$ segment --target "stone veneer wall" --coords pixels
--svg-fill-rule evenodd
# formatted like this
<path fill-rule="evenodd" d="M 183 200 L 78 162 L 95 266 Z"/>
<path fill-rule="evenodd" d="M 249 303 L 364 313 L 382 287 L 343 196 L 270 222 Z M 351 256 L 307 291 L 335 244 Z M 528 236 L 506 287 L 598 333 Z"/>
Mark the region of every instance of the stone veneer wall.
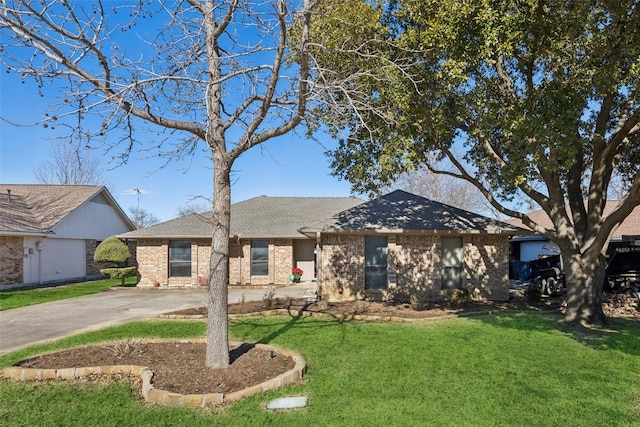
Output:
<path fill-rule="evenodd" d="M 323 298 L 330 301 L 361 299 L 370 297 L 386 299 L 395 293 L 401 294 L 414 287 L 419 288 L 431 300 L 449 299 L 452 291 L 441 291 L 441 235 L 388 235 L 388 291 L 365 291 L 364 247 L 365 235 L 322 235 L 322 242 L 319 279 Z M 473 234 L 463 236 L 464 286 L 475 299 L 508 300 L 508 264 L 509 246 L 508 235 Z"/>
<path fill-rule="evenodd" d="M 19 236 L 0 236 L 0 285 L 22 283 L 24 279 L 23 262 L 23 237 Z"/>

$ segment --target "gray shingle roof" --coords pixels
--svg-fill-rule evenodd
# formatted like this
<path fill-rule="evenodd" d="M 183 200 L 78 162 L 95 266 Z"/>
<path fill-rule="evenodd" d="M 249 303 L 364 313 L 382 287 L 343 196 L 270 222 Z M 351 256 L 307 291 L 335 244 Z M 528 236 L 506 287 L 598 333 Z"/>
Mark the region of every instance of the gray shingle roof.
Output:
<path fill-rule="evenodd" d="M 304 237 L 296 230 L 311 224 L 362 203 L 361 199 L 354 197 L 272 197 L 262 196 L 232 204 L 231 209 L 231 219 L 230 236 L 238 235 L 243 238 L 299 238 Z M 212 237 L 211 212 L 204 214 L 193 214 L 127 233 L 119 236 L 125 238 L 207 238 Z"/>
<path fill-rule="evenodd" d="M 118 206 L 104 187 L 89 185 L 48 185 L 0 184 L 0 233 L 23 234 L 43 234 L 48 232 L 66 217 L 85 203 L 102 192 L 113 205 Z M 125 214 L 121 212 L 128 223 L 129 221 Z"/>
<path fill-rule="evenodd" d="M 394 233 L 409 232 L 444 232 L 526 234 L 527 230 L 499 221 L 431 200 L 401 190 L 397 190 L 383 196 L 379 199 L 369 201 L 335 215 L 329 219 L 304 228 L 299 231 L 309 235 L 318 231 L 327 232 L 390 232 Z"/>

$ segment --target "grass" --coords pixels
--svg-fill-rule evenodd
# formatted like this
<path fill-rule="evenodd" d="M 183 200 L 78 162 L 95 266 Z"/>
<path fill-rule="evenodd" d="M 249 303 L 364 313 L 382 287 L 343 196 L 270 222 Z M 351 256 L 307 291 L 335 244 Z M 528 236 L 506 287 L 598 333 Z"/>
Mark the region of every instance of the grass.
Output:
<path fill-rule="evenodd" d="M 48 302 L 92 294 L 104 291 L 115 286 L 121 286 L 121 280 L 117 279 L 105 279 L 99 280 L 51 287 L 0 292 L 0 311 Z M 137 279 L 134 275 L 125 279 L 125 286 L 135 285 Z"/>
<path fill-rule="evenodd" d="M 619 426 L 640 425 L 640 325 L 636 322 L 615 320 L 610 330 L 590 337 L 576 336 L 553 319 L 537 313 L 506 313 L 417 324 L 344 322 L 307 318 L 276 317 L 239 319 L 232 322 L 231 335 L 238 339 L 271 343 L 300 352 L 308 363 L 307 380 L 290 388 L 248 398 L 221 410 L 209 411 L 145 405 L 127 384 L 30 384 L 0 383 L 0 424 L 9 426 L 98 425 L 217 426 L 249 425 L 326 426 L 400 425 L 469 426 L 573 426 L 596 425 Z M 195 337 L 204 335 L 205 326 L 202 322 L 148 321 L 126 324 L 1 356 L 0 365 L 4 366 L 38 352 L 80 344 L 129 337 Z M 263 407 L 272 398 L 293 395 L 309 395 L 309 407 L 289 412 L 268 412 Z"/>

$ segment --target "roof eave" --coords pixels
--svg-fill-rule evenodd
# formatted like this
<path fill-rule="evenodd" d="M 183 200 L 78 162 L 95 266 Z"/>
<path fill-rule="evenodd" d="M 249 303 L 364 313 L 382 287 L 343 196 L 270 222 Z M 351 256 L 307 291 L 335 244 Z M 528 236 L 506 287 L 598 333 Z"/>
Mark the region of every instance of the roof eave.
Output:
<path fill-rule="evenodd" d="M 15 231 L 8 231 L 0 230 L 0 235 L 9 236 L 30 236 L 45 237 L 50 236 L 54 234 L 53 232 L 37 232 Z"/>
<path fill-rule="evenodd" d="M 118 234 L 117 237 L 123 239 L 137 240 L 144 239 L 174 239 L 172 240 L 180 239 L 184 240 L 199 239 L 210 239 L 213 237 L 208 235 L 207 236 L 199 235 L 128 235 L 129 233 Z"/>
<path fill-rule="evenodd" d="M 344 234 L 481 234 L 518 235 L 531 234 L 531 232 L 524 230 L 508 230 L 504 229 L 482 230 L 478 229 L 466 230 L 457 230 L 453 229 L 449 230 L 437 229 L 421 230 L 399 229 L 389 229 L 385 228 L 373 229 L 338 229 L 326 228 L 322 229 L 314 228 L 304 228 L 297 231 L 311 238 L 319 233 Z"/>

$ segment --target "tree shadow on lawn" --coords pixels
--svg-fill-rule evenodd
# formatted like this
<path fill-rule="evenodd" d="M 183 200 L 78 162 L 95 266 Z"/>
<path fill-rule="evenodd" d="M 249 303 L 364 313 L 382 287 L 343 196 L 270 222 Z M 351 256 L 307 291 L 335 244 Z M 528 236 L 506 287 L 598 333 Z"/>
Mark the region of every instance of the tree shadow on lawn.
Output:
<path fill-rule="evenodd" d="M 608 324 L 603 328 L 583 328 L 577 329 L 565 322 L 562 313 L 523 311 L 514 311 L 516 310 L 471 317 L 471 319 L 478 320 L 493 326 L 524 331 L 534 331 L 546 333 L 559 332 L 582 344 L 597 350 L 616 350 L 634 356 L 640 356 L 640 323 L 637 319 L 615 318 L 608 318 Z"/>
<path fill-rule="evenodd" d="M 309 339 L 313 339 L 314 331 L 343 325 L 349 321 L 344 319 L 318 318 L 307 316 L 291 314 L 288 318 L 284 316 L 271 317 L 265 324 L 265 318 L 259 317 L 245 317 L 232 320 L 232 326 L 243 339 L 248 339 L 260 344 L 270 344 L 279 337 L 295 329 L 299 331 L 296 335 Z M 261 336 L 261 338 L 254 338 Z"/>
<path fill-rule="evenodd" d="M 497 307 L 495 310 L 491 308 L 467 310 L 464 307 L 458 311 L 458 316 L 479 321 L 498 327 L 530 332 L 535 331 L 543 333 L 560 333 L 594 349 L 614 349 L 635 356 L 640 356 L 640 323 L 636 320 L 610 316 L 608 326 L 604 328 L 583 329 L 578 330 L 564 322 L 563 315 L 560 311 L 560 299 L 542 307 L 512 308 Z M 295 328 L 304 328 L 303 335 L 308 338 L 313 336 L 311 330 L 355 323 L 347 317 L 328 313 L 323 314 L 333 317 L 315 319 L 302 314 L 310 304 L 305 304 L 302 309 L 298 306 L 294 307 L 289 303 L 289 317 L 282 315 L 265 323 L 263 319 L 252 317 L 237 318 L 232 321 L 239 333 L 252 337 L 258 343 L 268 344 Z"/>

